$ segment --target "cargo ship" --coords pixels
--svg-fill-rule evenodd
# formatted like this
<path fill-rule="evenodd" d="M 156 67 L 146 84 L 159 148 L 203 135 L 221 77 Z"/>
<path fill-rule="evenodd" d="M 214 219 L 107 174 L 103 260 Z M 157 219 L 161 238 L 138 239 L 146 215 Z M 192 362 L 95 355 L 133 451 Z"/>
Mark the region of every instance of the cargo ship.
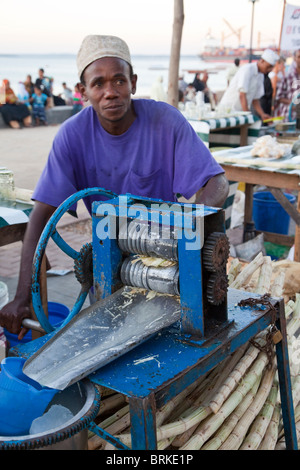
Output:
<path fill-rule="evenodd" d="M 242 45 L 235 48 L 231 47 L 222 46 L 218 40 L 209 34 L 207 35 L 203 50 L 198 55 L 201 60 L 208 62 L 233 62 L 236 58 L 240 59 L 241 63 L 249 61 L 250 55 L 250 49 Z M 263 52 L 263 49 L 254 49 L 252 52 L 252 60 L 258 60 Z"/>

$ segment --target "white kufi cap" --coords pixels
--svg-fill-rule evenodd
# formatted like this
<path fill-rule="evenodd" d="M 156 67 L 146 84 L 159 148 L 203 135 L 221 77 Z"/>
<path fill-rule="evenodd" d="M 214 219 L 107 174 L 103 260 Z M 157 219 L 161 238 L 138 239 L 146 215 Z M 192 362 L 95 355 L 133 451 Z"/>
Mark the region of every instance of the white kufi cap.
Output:
<path fill-rule="evenodd" d="M 78 52 L 77 57 L 77 65 L 79 78 L 80 78 L 85 68 L 96 60 L 106 57 L 114 57 L 122 59 L 129 63 L 131 66 L 131 61 L 130 52 L 128 47 L 126 43 L 121 39 L 115 36 L 97 35 L 90 35 L 85 37 Z"/>
<path fill-rule="evenodd" d="M 279 59 L 279 55 L 274 52 L 274 51 L 270 49 L 266 49 L 263 53 L 261 57 L 261 58 L 267 62 L 271 65 L 274 66 Z"/>

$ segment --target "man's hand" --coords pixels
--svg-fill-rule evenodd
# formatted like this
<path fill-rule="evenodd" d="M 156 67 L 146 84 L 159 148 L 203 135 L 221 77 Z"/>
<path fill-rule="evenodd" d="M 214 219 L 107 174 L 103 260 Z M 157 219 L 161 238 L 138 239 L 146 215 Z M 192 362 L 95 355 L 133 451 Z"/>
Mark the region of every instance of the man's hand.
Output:
<path fill-rule="evenodd" d="M 23 319 L 28 318 L 32 318 L 30 307 L 28 303 L 16 298 L 10 302 L 6 305 L 0 311 L 0 325 L 6 329 L 10 332 L 14 334 L 19 335 L 19 340 L 24 337 L 28 330 L 22 327 L 22 323 Z"/>

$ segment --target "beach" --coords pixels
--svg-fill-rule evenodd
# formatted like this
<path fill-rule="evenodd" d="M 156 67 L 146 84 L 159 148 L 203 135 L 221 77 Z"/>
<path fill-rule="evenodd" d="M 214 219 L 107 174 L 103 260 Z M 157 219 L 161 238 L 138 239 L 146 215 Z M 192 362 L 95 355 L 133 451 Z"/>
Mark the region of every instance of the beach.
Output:
<path fill-rule="evenodd" d="M 0 148 L 1 154 L 0 165 L 8 168 L 14 173 L 15 185 L 19 187 L 33 190 L 44 167 L 52 144 L 53 139 L 59 129 L 59 125 L 22 129 L 21 130 L 8 128 L 0 129 Z"/>
<path fill-rule="evenodd" d="M 18 82 L 24 80 L 29 73 L 32 77 L 34 83 L 38 75 L 38 68 L 44 68 L 46 76 L 53 77 L 53 88 L 55 96 L 62 93 L 62 82 L 66 82 L 69 87 L 73 88 L 78 79 L 76 68 L 76 56 L 71 54 L 32 54 L 8 55 L 0 54 L 0 80 L 6 78 L 10 80 L 12 88 L 17 92 L 18 86 Z M 170 59 L 168 55 L 133 55 L 132 60 L 134 71 L 138 76 L 137 89 L 137 96 L 149 96 L 152 85 L 159 76 L 163 77 L 163 86 L 167 90 L 168 82 L 168 71 Z M 188 83 L 192 82 L 194 78 L 194 74 L 186 71 L 198 69 L 214 71 L 210 74 L 209 81 L 209 85 L 213 92 L 226 89 L 226 68 L 231 64 L 213 63 L 203 62 L 197 55 L 182 55 L 180 59 L 180 67 L 179 72 L 183 74 Z"/>

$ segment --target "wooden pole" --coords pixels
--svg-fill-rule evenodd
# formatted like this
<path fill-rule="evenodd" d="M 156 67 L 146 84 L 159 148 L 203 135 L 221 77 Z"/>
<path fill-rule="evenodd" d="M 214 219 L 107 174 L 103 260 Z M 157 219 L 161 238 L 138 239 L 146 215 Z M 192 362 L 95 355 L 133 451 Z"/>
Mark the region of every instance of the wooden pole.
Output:
<path fill-rule="evenodd" d="M 180 55 L 182 32 L 184 20 L 184 9 L 183 0 L 174 0 L 174 14 L 173 31 L 171 49 L 171 54 L 169 68 L 168 91 L 168 103 L 175 107 L 179 106 L 178 105 L 178 87 L 179 69 Z"/>
<path fill-rule="evenodd" d="M 281 25 L 280 35 L 278 48 L 278 52 L 280 55 L 281 49 L 281 44 L 282 34 L 284 18 L 286 4 L 286 0 L 284 0 L 283 9 Z"/>

